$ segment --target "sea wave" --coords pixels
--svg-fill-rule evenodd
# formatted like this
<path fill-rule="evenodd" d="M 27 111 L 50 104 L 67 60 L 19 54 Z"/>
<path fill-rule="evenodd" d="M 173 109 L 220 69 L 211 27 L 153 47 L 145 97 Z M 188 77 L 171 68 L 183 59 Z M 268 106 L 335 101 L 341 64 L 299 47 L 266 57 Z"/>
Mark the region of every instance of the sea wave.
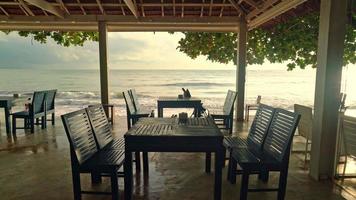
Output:
<path fill-rule="evenodd" d="M 197 87 L 202 86 L 206 87 L 217 86 L 233 86 L 233 84 L 227 83 L 219 83 L 203 82 L 184 82 L 180 83 L 171 83 L 161 84 L 157 84 L 154 86 L 159 86 L 176 87 Z"/>

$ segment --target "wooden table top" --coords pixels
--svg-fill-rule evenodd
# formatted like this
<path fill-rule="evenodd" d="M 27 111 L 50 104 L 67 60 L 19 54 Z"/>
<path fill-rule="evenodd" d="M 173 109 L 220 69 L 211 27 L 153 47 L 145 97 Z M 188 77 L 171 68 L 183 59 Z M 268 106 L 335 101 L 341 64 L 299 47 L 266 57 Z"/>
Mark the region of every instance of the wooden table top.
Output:
<path fill-rule="evenodd" d="M 212 118 L 188 118 L 187 123 L 179 123 L 178 118 L 142 118 L 125 134 L 125 138 L 127 136 L 178 136 L 201 137 L 223 137 L 223 135 L 215 124 Z"/>
<path fill-rule="evenodd" d="M 185 98 L 171 97 L 173 96 L 169 97 L 168 96 L 164 97 L 159 97 L 157 101 L 197 101 L 201 102 L 201 99 L 193 97 L 189 98 Z"/>

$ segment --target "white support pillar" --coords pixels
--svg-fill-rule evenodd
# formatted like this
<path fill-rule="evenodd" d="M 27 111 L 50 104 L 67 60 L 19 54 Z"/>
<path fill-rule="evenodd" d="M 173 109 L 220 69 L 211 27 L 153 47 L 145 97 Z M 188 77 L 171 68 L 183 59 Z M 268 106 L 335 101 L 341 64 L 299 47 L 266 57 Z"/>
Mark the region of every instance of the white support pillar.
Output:
<path fill-rule="evenodd" d="M 101 20 L 98 24 L 99 36 L 99 50 L 100 70 L 100 79 L 101 99 L 101 103 L 104 104 L 109 104 L 109 93 L 108 74 L 108 64 L 107 60 L 108 56 L 107 51 L 107 27 L 106 22 L 102 21 Z"/>
<path fill-rule="evenodd" d="M 333 174 L 333 170 L 336 142 L 339 100 L 342 73 L 343 53 L 345 35 L 346 23 L 347 0 L 321 0 L 318 44 L 317 57 L 317 68 L 315 92 L 314 107 L 314 117 L 312 138 L 311 157 L 310 175 L 316 180 L 332 178 Z"/>
<path fill-rule="evenodd" d="M 244 117 L 244 113 L 245 91 L 245 86 L 246 66 L 246 62 L 247 40 L 247 32 L 248 34 L 247 23 L 245 17 L 241 17 L 241 19 L 239 25 L 239 31 L 237 40 L 237 60 L 236 81 L 236 89 L 237 93 L 236 110 L 236 119 L 239 121 L 243 121 Z"/>

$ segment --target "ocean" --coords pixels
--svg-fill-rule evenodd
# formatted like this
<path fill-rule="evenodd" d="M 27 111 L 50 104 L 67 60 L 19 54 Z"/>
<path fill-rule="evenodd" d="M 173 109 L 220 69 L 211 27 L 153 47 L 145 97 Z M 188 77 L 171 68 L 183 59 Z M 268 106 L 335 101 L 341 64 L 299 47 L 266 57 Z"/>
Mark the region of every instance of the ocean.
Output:
<path fill-rule="evenodd" d="M 159 96 L 176 96 L 182 92 L 181 88 L 189 88 L 193 97 L 201 98 L 204 103 L 204 106 L 212 110 L 221 108 L 228 89 L 235 90 L 236 74 L 235 70 L 111 70 L 109 75 L 110 85 L 111 102 L 117 106 L 116 111 L 116 115 L 125 115 L 126 111 L 124 101 L 122 97 L 122 91 L 132 88 L 136 89 L 143 107 L 148 110 L 156 109 L 157 105 L 157 100 Z M 57 111 L 57 115 L 100 102 L 100 92 L 99 71 L 86 69 L 84 70 L 70 69 L 66 70 L 30 69 L 0 69 L 0 96 L 11 95 L 15 93 L 19 93 L 23 96 L 30 95 L 35 90 L 41 90 L 54 88 L 58 89 L 58 93 L 56 101 Z M 262 67 L 248 68 L 246 82 L 246 103 L 253 103 L 258 95 L 262 95 L 262 102 L 274 106 L 292 110 L 295 103 L 301 104 L 309 106 L 313 106 L 314 94 L 315 76 L 316 70 L 312 69 L 288 71 L 284 69 L 270 69 Z M 356 107 L 356 70 L 345 68 L 343 76 L 342 87 L 342 91 L 347 92 L 347 99 L 346 103 L 350 108 L 350 113 L 354 116 Z M 173 110 L 169 113 L 180 112 L 177 110 Z"/>

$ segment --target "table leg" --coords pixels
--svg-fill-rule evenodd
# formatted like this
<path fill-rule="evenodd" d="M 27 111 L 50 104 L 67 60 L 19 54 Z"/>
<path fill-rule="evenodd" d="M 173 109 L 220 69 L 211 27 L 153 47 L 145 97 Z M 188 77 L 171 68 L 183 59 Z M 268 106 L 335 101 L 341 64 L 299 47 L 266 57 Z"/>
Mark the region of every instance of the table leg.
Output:
<path fill-rule="evenodd" d="M 11 132 L 10 117 L 10 112 L 11 108 L 7 107 L 4 108 L 5 112 L 5 119 L 6 129 L 6 133 L 9 135 Z"/>
<path fill-rule="evenodd" d="M 214 193 L 214 200 L 221 200 L 222 188 L 222 170 L 223 160 L 224 158 L 222 146 L 220 149 L 215 152 L 215 176 Z"/>
<path fill-rule="evenodd" d="M 163 108 L 162 107 L 158 107 L 158 117 L 163 117 Z"/>
<path fill-rule="evenodd" d="M 131 200 L 132 198 L 133 182 L 132 165 L 132 152 L 125 149 L 125 154 L 124 171 L 124 192 L 125 200 Z"/>

